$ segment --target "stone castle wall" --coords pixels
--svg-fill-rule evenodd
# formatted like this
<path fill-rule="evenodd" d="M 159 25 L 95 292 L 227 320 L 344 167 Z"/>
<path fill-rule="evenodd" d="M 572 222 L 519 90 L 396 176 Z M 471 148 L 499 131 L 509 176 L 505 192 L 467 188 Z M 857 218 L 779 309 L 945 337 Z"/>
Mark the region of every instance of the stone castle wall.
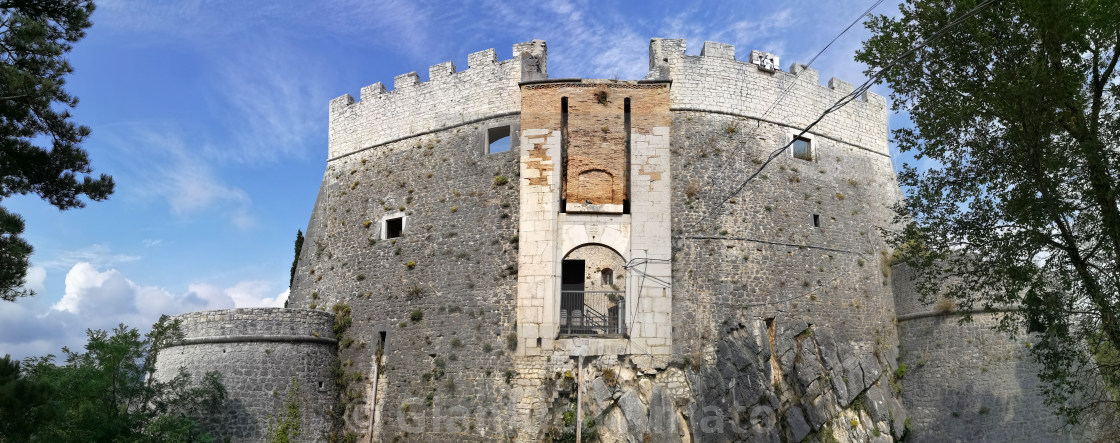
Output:
<path fill-rule="evenodd" d="M 653 39 L 650 46 L 650 73 L 644 82 L 548 80 L 543 41 L 514 45 L 514 59 L 498 62 L 492 49 L 470 55 L 468 69 L 458 73 L 450 63 L 433 66 L 427 83 L 413 73 L 397 77 L 393 92 L 378 84 L 363 89 L 359 103 L 346 95 L 332 102 L 328 163 L 291 290 L 290 306 L 315 310 L 347 312 L 352 325 L 338 338 L 341 376 L 338 386 L 344 432 L 375 441 L 539 440 L 573 437 L 576 389 L 583 382 L 585 415 L 604 441 L 716 441 L 829 439 L 875 441 L 903 436 L 907 414 L 897 396 L 913 379 L 896 377 L 899 343 L 917 339 L 905 323 L 897 329 L 889 252 L 879 233 L 892 222 L 891 204 L 901 197 L 887 149 L 886 100 L 868 92 L 802 134 L 811 143 L 812 159 L 795 158 L 788 150 L 777 155 L 755 179 L 746 178 L 854 87 L 836 78 L 821 86 L 816 71 L 795 64 L 790 73 L 771 68 L 772 54 L 751 53 L 750 61 L 736 60 L 733 46 L 706 41 L 700 56 L 684 55 L 684 40 Z M 626 279 L 626 316 L 643 319 L 628 338 L 557 337 L 555 306 L 545 304 L 566 252 L 589 242 L 610 246 L 632 265 L 618 274 Z M 631 153 L 607 165 L 584 168 L 629 177 L 627 214 L 613 197 L 596 200 L 582 191 L 560 211 L 561 97 L 602 112 L 584 115 L 570 140 L 591 143 L 590 158 L 629 137 Z M 667 89 L 668 112 L 644 112 L 638 90 Z M 511 151 L 487 153 L 488 130 L 510 127 Z M 620 98 L 633 96 L 632 132 L 618 134 Z M 391 220 L 402 218 L 402 235 L 389 239 Z M 946 389 L 945 377 L 921 382 L 930 389 Z M 592 94 L 595 88 L 609 90 L 608 107 Z M 538 98 L 525 109 L 527 89 Z M 922 424 L 925 435 L 935 435 L 936 426 Z"/>
<path fill-rule="evenodd" d="M 249 442 L 264 441 L 270 423 L 284 407 L 290 383 L 298 383 L 301 414 L 301 441 L 325 441 L 332 428 L 331 410 L 334 406 L 337 396 L 332 368 L 336 366 L 337 358 L 335 341 L 333 337 L 333 314 L 307 310 L 266 308 L 255 308 L 197 312 L 172 317 L 180 322 L 185 339 L 181 344 L 163 349 L 157 358 L 156 377 L 172 377 L 183 367 L 197 381 L 208 371 L 222 372 L 227 399 L 222 408 L 206 418 L 201 425 L 220 441 Z"/>
<path fill-rule="evenodd" d="M 499 61 L 493 48 L 470 54 L 468 58 L 468 69 L 458 72 L 451 61 L 429 67 L 429 80 L 423 83 L 414 71 L 394 78 L 392 91 L 387 91 L 381 82 L 362 88 L 359 103 L 348 94 L 331 101 L 328 150 L 328 160 L 393 141 L 502 116 L 516 115 L 519 111 L 520 101 L 518 82 L 547 77 L 546 50 L 544 41 L 536 40 L 514 45 L 512 59 Z"/>
<path fill-rule="evenodd" d="M 1030 356 L 1030 346 L 1038 340 L 1027 334 L 1013 336 L 995 331 L 1002 313 L 972 312 L 972 322 L 960 324 L 963 313 L 956 311 L 951 303 L 941 300 L 929 305 L 920 303 L 912 281 L 913 271 L 904 265 L 896 265 L 893 282 L 899 313 L 898 329 L 901 342 L 900 363 L 906 365 L 905 375 L 900 381 L 903 402 L 911 416 L 912 441 L 921 442 L 945 441 L 1084 441 L 1084 436 L 1064 426 L 1063 421 L 1044 403 L 1038 374 L 1041 367 Z"/>
<path fill-rule="evenodd" d="M 495 126 L 516 126 L 517 115 L 483 120 L 385 144 L 330 161 L 308 230 L 288 305 L 329 311 L 337 304 L 350 308 L 353 324 L 341 338 L 339 354 L 347 380 L 341 388 L 340 402 L 345 405 L 343 432 L 384 440 L 429 441 L 451 435 L 468 435 L 467 440 L 493 439 L 511 430 L 511 356 L 517 348 L 514 301 L 517 274 L 518 156 L 516 150 L 487 154 L 487 130 Z M 383 219 L 404 216 L 404 229 L 399 238 L 385 238 Z M 379 125 L 377 120 L 362 122 L 373 129 Z"/>

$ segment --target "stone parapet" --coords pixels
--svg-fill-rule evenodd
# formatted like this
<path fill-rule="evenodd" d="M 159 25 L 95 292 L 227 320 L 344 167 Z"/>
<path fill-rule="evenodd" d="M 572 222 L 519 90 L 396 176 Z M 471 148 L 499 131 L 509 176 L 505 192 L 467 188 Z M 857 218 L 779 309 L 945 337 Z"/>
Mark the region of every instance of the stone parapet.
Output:
<path fill-rule="evenodd" d="M 423 83 L 416 72 L 396 76 L 391 92 L 380 82 L 361 89 L 360 102 L 348 94 L 330 101 L 330 114 L 328 159 L 334 159 L 371 147 L 420 134 L 516 112 L 520 109 L 519 82 L 547 78 L 545 41 L 535 40 L 513 45 L 513 59 L 499 61 L 493 48 L 470 54 L 468 58 L 468 69 L 456 72 L 454 64 L 448 61 L 429 67 L 429 80 Z"/>
<path fill-rule="evenodd" d="M 653 38 L 650 43 L 650 71 L 646 78 L 672 80 L 671 99 L 672 111 L 706 111 L 780 123 L 798 129 L 804 129 L 814 122 L 821 114 L 853 92 L 852 84 L 836 78 L 830 79 L 827 86 L 819 84 L 819 72 L 800 64 L 793 64 L 788 72 L 780 71 L 775 55 L 752 51 L 750 61 L 736 60 L 734 46 L 706 41 L 700 56 L 685 55 L 685 40 Z M 810 132 L 827 135 L 837 141 L 853 145 L 888 156 L 886 102 L 884 97 L 866 91 L 821 120 Z"/>

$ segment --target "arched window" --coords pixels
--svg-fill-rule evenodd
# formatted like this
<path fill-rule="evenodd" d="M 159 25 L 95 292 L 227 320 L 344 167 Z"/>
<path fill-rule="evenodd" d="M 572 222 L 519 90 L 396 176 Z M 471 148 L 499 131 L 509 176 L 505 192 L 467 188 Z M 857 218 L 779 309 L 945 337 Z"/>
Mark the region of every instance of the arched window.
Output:
<path fill-rule="evenodd" d="M 605 268 L 601 270 L 601 285 L 605 286 L 609 286 L 614 284 L 614 279 L 613 270 L 609 268 Z"/>

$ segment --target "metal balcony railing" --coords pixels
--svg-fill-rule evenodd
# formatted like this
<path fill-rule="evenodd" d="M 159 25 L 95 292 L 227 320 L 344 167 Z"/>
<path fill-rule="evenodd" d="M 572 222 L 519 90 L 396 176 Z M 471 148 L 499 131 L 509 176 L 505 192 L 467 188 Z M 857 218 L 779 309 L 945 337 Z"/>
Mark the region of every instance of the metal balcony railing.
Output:
<path fill-rule="evenodd" d="M 562 291 L 561 295 L 560 324 L 560 335 L 587 335 L 626 334 L 625 313 L 625 291 Z"/>

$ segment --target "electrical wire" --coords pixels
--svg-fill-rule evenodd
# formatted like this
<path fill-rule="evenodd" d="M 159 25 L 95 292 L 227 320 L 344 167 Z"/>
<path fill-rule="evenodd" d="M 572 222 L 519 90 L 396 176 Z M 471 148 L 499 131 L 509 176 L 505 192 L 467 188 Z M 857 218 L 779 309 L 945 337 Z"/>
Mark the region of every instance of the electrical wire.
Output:
<path fill-rule="evenodd" d="M 814 127 L 828 115 L 836 111 L 864 94 L 885 75 L 888 70 L 917 51 L 926 47 L 931 43 L 965 20 L 997 0 L 987 0 L 952 21 L 931 36 L 886 64 L 867 80 L 858 87 L 838 100 L 811 123 L 803 129 L 785 145 L 773 151 L 762 164 L 730 193 L 722 199 L 713 212 L 709 210 L 708 215 L 719 211 L 734 195 L 738 195 L 748 183 L 761 174 L 770 163 L 789 148 L 797 139 L 805 134 Z M 689 225 L 687 230 L 691 231 L 697 224 L 709 217 L 705 215 Z"/>

